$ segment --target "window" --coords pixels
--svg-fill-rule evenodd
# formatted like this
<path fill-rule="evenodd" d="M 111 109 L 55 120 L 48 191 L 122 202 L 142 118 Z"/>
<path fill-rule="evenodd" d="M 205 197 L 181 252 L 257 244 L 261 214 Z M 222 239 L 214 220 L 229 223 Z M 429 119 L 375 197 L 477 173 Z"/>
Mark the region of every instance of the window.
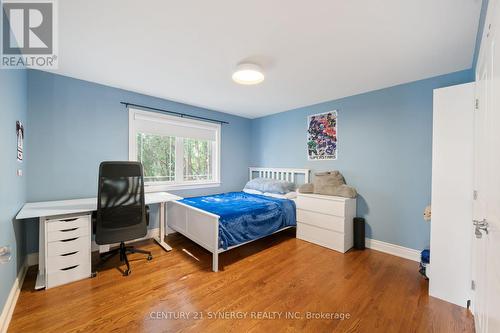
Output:
<path fill-rule="evenodd" d="M 136 160 L 143 163 L 144 173 L 144 182 L 171 181 L 175 181 L 175 144 L 176 138 L 171 136 L 164 136 L 141 133 L 137 133 L 136 136 L 137 141 Z"/>
<path fill-rule="evenodd" d="M 142 162 L 144 170 L 144 178 L 146 189 L 152 191 L 157 190 L 180 189 L 216 186 L 220 184 L 219 176 L 220 132 L 220 125 L 212 123 L 171 116 L 158 113 L 129 108 L 129 159 Z"/>
<path fill-rule="evenodd" d="M 183 143 L 184 151 L 184 180 L 188 181 L 191 180 L 209 180 L 213 178 L 212 165 L 212 142 L 208 140 L 201 140 L 185 138 Z"/>

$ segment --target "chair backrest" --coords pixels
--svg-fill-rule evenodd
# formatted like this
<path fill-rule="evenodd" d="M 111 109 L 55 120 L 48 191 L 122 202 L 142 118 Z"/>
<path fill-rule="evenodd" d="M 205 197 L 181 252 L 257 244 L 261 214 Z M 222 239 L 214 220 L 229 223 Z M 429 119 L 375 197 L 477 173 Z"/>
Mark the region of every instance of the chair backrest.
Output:
<path fill-rule="evenodd" d="M 101 162 L 99 170 L 98 193 L 96 228 L 96 243 L 102 245 L 115 243 L 144 237 L 147 233 L 146 210 L 145 206 L 143 172 L 143 168 L 141 162 Z"/>

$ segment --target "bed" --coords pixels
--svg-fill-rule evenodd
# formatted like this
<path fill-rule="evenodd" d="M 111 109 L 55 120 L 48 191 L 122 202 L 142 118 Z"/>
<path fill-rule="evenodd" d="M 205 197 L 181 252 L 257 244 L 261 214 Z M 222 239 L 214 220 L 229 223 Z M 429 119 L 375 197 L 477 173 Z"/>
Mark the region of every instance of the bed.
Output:
<path fill-rule="evenodd" d="M 273 197 L 243 192 L 232 192 L 221 194 L 191 198 L 169 202 L 167 212 L 168 227 L 182 234 L 212 253 L 212 268 L 213 272 L 218 272 L 218 254 L 277 232 L 296 226 L 295 215 L 296 217 L 295 204 L 291 199 Z M 249 179 L 258 178 L 266 178 L 289 181 L 297 185 L 309 182 L 309 169 L 257 168 L 249 168 Z"/>

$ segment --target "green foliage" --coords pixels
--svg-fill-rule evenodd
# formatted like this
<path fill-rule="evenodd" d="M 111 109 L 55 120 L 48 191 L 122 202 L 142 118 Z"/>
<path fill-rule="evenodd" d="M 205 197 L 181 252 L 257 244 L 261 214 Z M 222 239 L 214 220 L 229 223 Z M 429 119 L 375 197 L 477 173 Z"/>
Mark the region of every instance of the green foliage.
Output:
<path fill-rule="evenodd" d="M 188 139 L 184 139 L 184 180 L 207 180 L 212 179 L 212 142 L 207 140 Z"/>
<path fill-rule="evenodd" d="M 176 141 L 176 137 L 137 133 L 137 160 L 143 163 L 145 182 L 165 181 L 175 181 L 175 173 L 176 155 L 175 151 Z M 212 141 L 184 138 L 183 141 L 183 179 L 187 181 L 192 180 L 208 180 L 212 179 Z"/>
<path fill-rule="evenodd" d="M 145 182 L 157 181 L 171 181 L 175 180 L 175 137 L 154 135 L 139 133 L 137 135 L 137 148 L 138 160 L 143 163 Z"/>

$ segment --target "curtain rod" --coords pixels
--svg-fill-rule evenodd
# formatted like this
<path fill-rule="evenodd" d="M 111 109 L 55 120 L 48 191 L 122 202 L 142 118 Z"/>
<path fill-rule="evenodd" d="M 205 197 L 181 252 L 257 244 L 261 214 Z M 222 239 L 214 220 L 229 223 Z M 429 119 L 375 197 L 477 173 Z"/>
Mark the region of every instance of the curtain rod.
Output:
<path fill-rule="evenodd" d="M 128 108 L 129 106 L 158 111 L 163 112 L 181 117 L 182 118 L 186 117 L 187 118 L 195 119 L 213 122 L 221 124 L 229 124 L 228 122 L 220 120 L 208 118 L 192 115 L 167 110 L 163 109 L 155 108 L 137 104 L 125 102 L 119 102 L 124 105 Z"/>

